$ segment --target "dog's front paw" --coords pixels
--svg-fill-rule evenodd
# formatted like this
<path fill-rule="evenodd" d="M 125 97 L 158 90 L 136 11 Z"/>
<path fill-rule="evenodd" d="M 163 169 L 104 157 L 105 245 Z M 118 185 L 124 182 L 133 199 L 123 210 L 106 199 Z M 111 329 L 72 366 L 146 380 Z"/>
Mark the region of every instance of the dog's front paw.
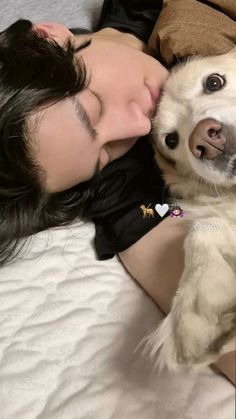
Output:
<path fill-rule="evenodd" d="M 155 366 L 161 370 L 166 366 L 169 370 L 176 371 L 186 369 L 191 369 L 196 371 L 201 370 L 217 360 L 224 351 L 225 344 L 232 338 L 235 333 L 235 314 L 225 314 L 220 319 L 212 315 L 210 319 L 205 316 L 201 316 L 193 312 L 177 313 L 171 311 L 158 328 L 145 339 L 145 352 L 148 352 L 155 360 Z"/>
<path fill-rule="evenodd" d="M 201 321 L 194 319 L 192 314 L 184 319 L 178 326 L 173 319 L 171 312 L 163 321 L 156 330 L 151 332 L 144 340 L 145 347 L 144 352 L 149 354 L 154 361 L 154 365 L 160 370 L 162 370 L 166 367 L 169 371 L 178 371 L 188 369 L 190 368 L 196 371 L 201 369 L 215 361 L 219 355 L 205 349 L 208 347 L 208 340 L 204 334 L 204 329 L 206 332 L 206 325 Z M 194 324 L 195 331 L 191 328 L 188 327 L 190 323 Z M 200 338 L 196 330 L 200 331 L 200 335 L 202 335 L 203 339 Z"/>

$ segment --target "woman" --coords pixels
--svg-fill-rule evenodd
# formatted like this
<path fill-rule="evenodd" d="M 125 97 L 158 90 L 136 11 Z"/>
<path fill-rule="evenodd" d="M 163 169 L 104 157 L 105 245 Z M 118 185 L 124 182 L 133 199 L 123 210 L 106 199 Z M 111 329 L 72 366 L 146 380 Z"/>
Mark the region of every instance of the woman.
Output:
<path fill-rule="evenodd" d="M 159 305 L 164 312 L 168 311 L 183 268 L 183 255 L 182 246 L 185 235 L 181 220 L 167 218 L 158 225 L 160 218 L 145 224 L 138 219 L 139 230 L 136 235 L 137 211 L 142 200 L 159 199 L 163 201 L 165 197 L 157 168 L 148 169 L 148 174 L 142 169 L 154 161 L 146 138 L 138 139 L 150 133 L 160 91 L 167 77 L 167 71 L 157 60 L 142 51 L 148 51 L 142 40 L 133 33 L 127 34 L 110 26 L 104 18 L 100 25 L 101 29 L 95 33 L 74 36 L 72 32 L 58 24 L 32 24 L 28 21 L 19 21 L 0 34 L 1 84 L 0 100 L 1 112 L 0 128 L 2 141 L 0 145 L 1 247 L 2 262 L 6 261 L 16 248 L 20 238 L 49 227 L 70 222 L 80 215 L 92 217 L 96 223 L 97 231 L 96 245 L 98 252 L 102 245 L 101 258 L 109 256 L 116 250 L 129 272 L 138 280 Z M 116 185 L 119 191 L 104 209 L 106 198 L 112 196 L 113 176 L 119 174 L 115 161 L 119 162 L 119 168 L 135 163 L 125 184 L 126 192 L 121 184 Z M 219 360 L 218 366 L 233 383 L 234 377 L 232 366 L 234 354 L 228 354 Z M 137 167 L 140 157 L 141 150 L 145 150 L 144 162 L 146 166 Z M 132 234 L 124 227 L 132 223 Z M 133 187 L 141 186 L 141 194 L 138 188 L 132 196 Z M 118 230 L 120 243 L 114 237 Z M 104 11 L 109 15 L 106 1 Z M 145 37 L 151 35 L 146 30 Z M 108 228 L 106 218 L 110 220 Z M 140 183 L 145 177 L 146 182 Z"/>

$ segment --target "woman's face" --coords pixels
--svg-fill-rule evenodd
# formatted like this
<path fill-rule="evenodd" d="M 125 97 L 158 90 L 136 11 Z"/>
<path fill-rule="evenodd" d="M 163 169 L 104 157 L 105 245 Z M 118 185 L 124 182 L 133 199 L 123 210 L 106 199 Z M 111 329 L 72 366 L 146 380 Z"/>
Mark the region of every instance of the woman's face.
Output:
<path fill-rule="evenodd" d="M 95 173 L 97 169 L 101 170 L 110 162 L 122 156 L 133 146 L 138 138 L 149 133 L 151 129 L 151 120 L 154 115 L 159 94 L 167 76 L 167 70 L 154 58 L 132 47 L 113 40 L 87 35 L 74 36 L 76 46 L 92 38 L 91 44 L 77 53 L 76 58 L 82 57 L 88 74 L 91 78 L 88 87 L 74 97 L 65 99 L 42 111 L 42 119 L 34 135 L 33 149 L 37 160 L 46 172 L 46 187 L 51 192 L 58 192 L 69 188 L 79 183 L 90 179 Z M 63 34 L 68 37 L 69 31 L 65 30 Z M 30 122 L 34 124 L 34 115 Z"/>

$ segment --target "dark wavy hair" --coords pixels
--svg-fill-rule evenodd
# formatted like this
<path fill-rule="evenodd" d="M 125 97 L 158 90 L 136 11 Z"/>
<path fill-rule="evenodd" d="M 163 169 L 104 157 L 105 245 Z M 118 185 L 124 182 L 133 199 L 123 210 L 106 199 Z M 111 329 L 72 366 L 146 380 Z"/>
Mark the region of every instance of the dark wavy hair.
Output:
<path fill-rule="evenodd" d="M 82 60 L 75 59 L 75 52 L 89 45 L 91 40 L 85 42 L 79 47 L 75 49 L 70 40 L 62 47 L 53 40 L 47 40 L 32 30 L 32 23 L 27 20 L 20 19 L 0 33 L 0 266 L 12 260 L 21 251 L 25 244 L 23 238 L 48 228 L 67 224 L 78 217 L 83 217 L 93 197 L 92 187 L 94 179 L 79 184 L 63 192 L 53 193 L 47 192 L 45 186 L 45 174 L 32 155 L 30 147 L 29 132 L 27 125 L 27 117 L 43 105 L 49 106 L 67 97 L 72 96 L 84 89 L 88 83 L 86 69 Z M 84 33 L 89 32 L 76 29 L 75 33 Z"/>

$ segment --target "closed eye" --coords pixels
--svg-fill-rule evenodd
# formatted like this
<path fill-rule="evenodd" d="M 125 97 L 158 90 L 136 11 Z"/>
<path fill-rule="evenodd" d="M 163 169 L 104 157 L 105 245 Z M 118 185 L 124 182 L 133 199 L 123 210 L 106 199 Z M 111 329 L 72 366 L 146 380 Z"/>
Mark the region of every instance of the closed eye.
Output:
<path fill-rule="evenodd" d="M 95 95 L 98 100 L 100 104 L 100 112 L 99 119 L 100 119 L 104 116 L 105 110 L 105 106 L 104 101 L 101 95 L 93 90 L 90 89 L 93 94 Z"/>

